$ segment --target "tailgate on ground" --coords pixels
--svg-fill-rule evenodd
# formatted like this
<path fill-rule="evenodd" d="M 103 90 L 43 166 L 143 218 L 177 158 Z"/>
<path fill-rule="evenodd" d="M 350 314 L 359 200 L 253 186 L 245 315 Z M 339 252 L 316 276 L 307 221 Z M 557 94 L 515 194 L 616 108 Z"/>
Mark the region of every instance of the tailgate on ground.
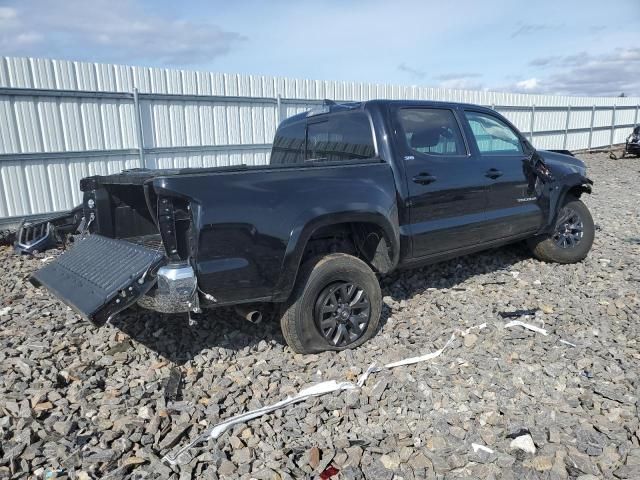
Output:
<path fill-rule="evenodd" d="M 163 251 L 150 249 L 124 240 L 118 240 L 96 235 L 91 235 L 77 241 L 71 249 L 32 275 L 31 282 L 37 286 L 44 286 L 77 312 L 94 323 L 100 325 L 104 323 L 112 316 L 132 304 L 153 286 L 153 276 L 145 274 L 161 263 L 165 257 Z"/>

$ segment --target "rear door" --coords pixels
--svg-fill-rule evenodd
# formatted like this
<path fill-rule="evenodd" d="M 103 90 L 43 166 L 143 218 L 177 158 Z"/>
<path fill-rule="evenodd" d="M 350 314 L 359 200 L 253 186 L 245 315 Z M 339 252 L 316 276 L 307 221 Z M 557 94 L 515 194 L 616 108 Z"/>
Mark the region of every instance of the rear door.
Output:
<path fill-rule="evenodd" d="M 436 107 L 411 106 L 395 108 L 392 112 L 400 150 L 408 184 L 410 221 L 407 234 L 412 240 L 413 258 L 426 257 L 476 244 L 484 228 L 487 179 L 481 164 L 470 153 L 464 138 L 458 117 L 453 109 Z"/>
<path fill-rule="evenodd" d="M 529 234 L 539 229 L 543 222 L 544 216 L 535 191 L 536 177 L 530 167 L 530 159 L 533 152 L 516 129 L 497 114 L 465 108 L 464 113 L 467 122 L 468 137 L 472 139 L 472 150 L 481 165 L 482 173 L 489 182 L 486 211 L 487 217 L 487 241 Z"/>

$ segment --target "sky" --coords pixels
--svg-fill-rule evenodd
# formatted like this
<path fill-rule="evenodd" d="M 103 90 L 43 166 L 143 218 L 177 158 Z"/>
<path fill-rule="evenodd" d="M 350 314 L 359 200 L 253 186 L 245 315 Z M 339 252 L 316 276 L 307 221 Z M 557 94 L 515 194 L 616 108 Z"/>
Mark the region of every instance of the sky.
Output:
<path fill-rule="evenodd" d="M 0 55 L 36 57 L 277 76 L 515 92 L 600 96 L 640 96 L 640 0 L 526 0 L 437 1 L 423 0 L 313 0 L 225 0 L 0 0 Z"/>

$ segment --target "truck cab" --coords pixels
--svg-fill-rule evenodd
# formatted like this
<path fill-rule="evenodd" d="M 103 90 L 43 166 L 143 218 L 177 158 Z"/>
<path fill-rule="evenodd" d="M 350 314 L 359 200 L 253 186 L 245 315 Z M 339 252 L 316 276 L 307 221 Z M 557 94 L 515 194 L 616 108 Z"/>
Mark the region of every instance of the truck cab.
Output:
<path fill-rule="evenodd" d="M 370 102 L 329 105 L 293 117 L 282 123 L 275 136 L 271 159 L 271 165 L 303 165 L 307 163 L 350 161 L 356 159 L 378 159 L 390 165 L 393 171 L 398 198 L 398 212 L 400 243 L 399 265 L 426 263 L 534 236 L 553 221 L 549 200 L 541 191 L 544 180 L 573 173 L 586 176 L 586 166 L 574 157 L 553 152 L 540 152 L 505 118 L 492 109 L 468 104 L 416 101 L 370 101 Z M 573 193 L 579 196 L 586 187 L 581 183 Z"/>

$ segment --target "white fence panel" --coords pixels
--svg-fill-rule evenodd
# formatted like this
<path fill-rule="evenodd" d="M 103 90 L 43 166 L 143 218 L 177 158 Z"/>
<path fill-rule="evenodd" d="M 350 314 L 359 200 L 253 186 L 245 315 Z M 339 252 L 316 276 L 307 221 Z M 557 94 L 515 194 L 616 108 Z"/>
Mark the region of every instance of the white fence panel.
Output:
<path fill-rule="evenodd" d="M 577 150 L 582 148 L 582 145 L 588 144 L 589 138 L 589 131 L 579 131 L 577 132 L 569 132 L 567 136 L 567 145 L 563 148 L 570 150 Z"/>
<path fill-rule="evenodd" d="M 241 163 L 256 165 L 268 163 L 271 142 L 279 121 L 317 106 L 322 99 L 356 101 L 380 98 L 455 101 L 491 106 L 508 118 L 539 148 L 576 149 L 607 146 L 624 141 L 632 125 L 638 122 L 640 98 L 602 98 L 535 95 L 411 86 L 229 74 L 42 59 L 0 57 L 0 223 L 18 217 L 68 209 L 81 202 L 78 180 L 89 175 L 113 173 L 135 167 L 160 168 L 228 166 Z"/>
<path fill-rule="evenodd" d="M 589 128 L 590 126 L 592 111 L 592 109 L 575 108 L 571 110 L 569 124 L 569 130 L 572 130 L 584 128 Z M 588 146 L 588 135 L 583 144 Z"/>

